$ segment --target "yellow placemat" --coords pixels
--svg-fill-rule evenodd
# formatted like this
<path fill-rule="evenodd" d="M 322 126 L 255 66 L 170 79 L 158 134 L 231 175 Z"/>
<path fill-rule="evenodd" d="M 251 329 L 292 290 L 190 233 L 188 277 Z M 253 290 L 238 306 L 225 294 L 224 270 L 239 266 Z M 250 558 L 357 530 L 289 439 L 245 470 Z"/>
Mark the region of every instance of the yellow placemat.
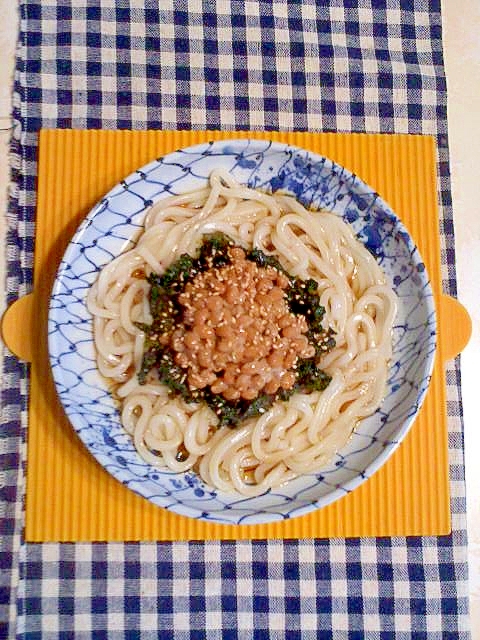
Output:
<path fill-rule="evenodd" d="M 443 359 L 447 354 L 449 340 L 441 339 L 430 389 L 419 417 L 403 443 L 381 470 L 351 494 L 329 506 L 303 517 L 267 525 L 216 525 L 178 516 L 155 506 L 122 486 L 97 464 L 78 439 L 59 404 L 49 370 L 46 336 L 48 298 L 56 269 L 69 240 L 83 217 L 112 186 L 142 165 L 177 148 L 213 139 L 243 137 L 268 138 L 301 146 L 327 156 L 356 173 L 380 193 L 402 219 L 416 241 L 431 276 L 440 314 L 442 336 L 447 336 L 451 305 L 441 295 L 435 152 L 434 139 L 422 136 L 386 135 L 234 132 L 91 131 L 45 130 L 40 133 L 34 283 L 34 296 L 10 321 L 20 327 L 29 321 L 32 343 L 18 346 L 32 361 L 27 464 L 26 541 L 153 540 L 330 537 L 444 534 L 450 532 L 450 519 Z"/>

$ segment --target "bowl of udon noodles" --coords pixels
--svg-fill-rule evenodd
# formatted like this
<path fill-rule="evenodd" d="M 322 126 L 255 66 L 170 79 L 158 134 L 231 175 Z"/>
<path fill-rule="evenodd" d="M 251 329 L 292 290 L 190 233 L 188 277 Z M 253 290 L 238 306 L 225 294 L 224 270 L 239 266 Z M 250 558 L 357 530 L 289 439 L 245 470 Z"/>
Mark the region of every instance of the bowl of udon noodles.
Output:
<path fill-rule="evenodd" d="M 210 142 L 172 152 L 139 169 L 116 186 L 90 212 L 70 242 L 58 271 L 49 307 L 49 355 L 57 392 L 72 425 L 89 452 L 118 481 L 157 505 L 188 517 L 229 524 L 256 524 L 300 516 L 343 497 L 371 476 L 389 457 L 410 428 L 427 391 L 437 339 L 433 295 L 423 261 L 405 227 L 378 194 L 355 175 L 329 159 L 300 148 L 266 140 L 239 139 Z"/>

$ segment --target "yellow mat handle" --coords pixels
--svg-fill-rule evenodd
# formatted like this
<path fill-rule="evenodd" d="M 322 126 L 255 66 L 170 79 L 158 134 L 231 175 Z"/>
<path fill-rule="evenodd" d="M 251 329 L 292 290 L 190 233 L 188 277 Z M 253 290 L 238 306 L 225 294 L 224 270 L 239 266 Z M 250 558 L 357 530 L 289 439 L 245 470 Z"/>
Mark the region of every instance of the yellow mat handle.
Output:
<path fill-rule="evenodd" d="M 472 330 L 472 321 L 465 307 L 457 300 L 447 295 L 441 295 L 437 303 L 439 351 L 439 356 L 444 362 L 457 356 L 466 346 L 471 336 Z M 19 299 L 12 304 L 3 315 L 1 326 L 2 338 L 9 349 L 20 359 L 27 362 L 31 362 L 33 357 L 33 350 L 35 326 L 35 298 L 33 292 Z"/>
<path fill-rule="evenodd" d="M 34 324 L 35 313 L 34 294 L 31 293 L 20 298 L 10 305 L 3 315 L 1 322 L 1 327 L 2 339 L 11 352 L 16 355 L 19 359 L 28 362 L 32 362 L 33 356 L 33 346 L 34 342 L 33 337 L 35 329 Z"/>
<path fill-rule="evenodd" d="M 444 362 L 457 356 L 466 346 L 471 336 L 472 330 L 472 320 L 465 307 L 456 299 L 450 296 L 442 294 L 437 302 L 437 313 L 439 329 L 438 333 L 438 337 L 440 352 L 440 356 Z"/>

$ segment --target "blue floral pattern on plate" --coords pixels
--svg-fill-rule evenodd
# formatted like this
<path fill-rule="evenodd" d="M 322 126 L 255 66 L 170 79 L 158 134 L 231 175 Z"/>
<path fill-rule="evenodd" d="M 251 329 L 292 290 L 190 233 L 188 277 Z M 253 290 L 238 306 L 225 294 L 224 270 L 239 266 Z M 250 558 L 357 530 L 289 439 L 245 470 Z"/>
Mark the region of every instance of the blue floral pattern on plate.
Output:
<path fill-rule="evenodd" d="M 299 148 L 272 142 L 247 139 L 211 142 L 176 151 L 150 163 L 127 178 L 109 192 L 87 216 L 70 242 L 59 268 L 50 303 L 48 328 L 50 361 L 59 397 L 74 428 L 89 451 L 108 472 L 126 486 L 156 504 L 186 516 L 223 523 L 258 523 L 285 519 L 305 514 L 344 496 L 373 474 L 388 458 L 408 431 L 424 398 L 432 371 L 436 342 L 436 325 L 433 295 L 423 261 L 404 226 L 375 192 L 355 175 L 328 159 Z M 154 468 L 140 458 L 120 423 L 118 409 L 96 367 L 91 318 L 86 308 L 86 296 L 100 269 L 121 252 L 131 247 L 141 229 L 145 211 L 153 201 L 204 186 L 211 171 L 220 166 L 230 171 L 237 181 L 269 192 L 283 190 L 293 194 L 307 207 L 329 209 L 349 223 L 358 237 L 377 258 L 399 298 L 399 310 L 393 333 L 393 357 L 390 367 L 386 397 L 380 408 L 374 415 L 360 423 L 349 441 L 328 465 L 318 473 L 300 477 L 281 487 L 255 498 L 222 493 L 207 486 L 192 472 L 180 474 Z"/>

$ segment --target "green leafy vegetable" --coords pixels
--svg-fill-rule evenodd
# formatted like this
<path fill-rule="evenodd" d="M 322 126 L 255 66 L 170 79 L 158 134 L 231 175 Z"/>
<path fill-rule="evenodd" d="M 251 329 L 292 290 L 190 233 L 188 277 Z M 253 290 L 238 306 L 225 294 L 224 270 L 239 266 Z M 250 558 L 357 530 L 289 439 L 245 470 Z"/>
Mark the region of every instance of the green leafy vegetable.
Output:
<path fill-rule="evenodd" d="M 271 267 L 276 269 L 280 272 L 290 277 L 289 275 L 279 262 L 274 256 L 270 256 L 266 254 L 260 249 L 254 248 L 247 254 L 247 258 L 252 261 L 256 263 L 260 267 Z"/>
<path fill-rule="evenodd" d="M 305 316 L 309 328 L 306 335 L 315 349 L 315 357 L 310 359 L 299 359 L 295 368 L 296 381 L 292 389 L 280 389 L 275 395 L 263 394 L 251 401 L 243 400 L 229 401 L 221 395 L 212 393 L 210 387 L 199 390 L 191 390 L 187 383 L 187 371 L 175 363 L 175 354 L 169 345 L 172 332 L 183 321 L 183 309 L 178 299 L 188 282 L 193 280 L 199 273 L 215 267 L 221 267 L 230 263 L 229 249 L 236 246 L 233 240 L 221 232 L 205 236 L 196 258 L 184 253 L 161 275 L 153 273 L 147 279 L 150 285 L 149 302 L 153 321 L 151 325 L 140 323 L 136 324 L 145 334 L 144 352 L 138 379 L 140 384 L 146 384 L 149 373 L 154 369 L 157 373 L 160 381 L 174 393 L 181 396 L 187 402 L 205 402 L 219 418 L 219 425 L 235 426 L 245 419 L 265 413 L 276 400 L 287 401 L 295 391 L 307 393 L 324 390 L 332 378 L 316 366 L 316 358 L 335 347 L 334 332 L 330 329 L 324 329 L 322 325 L 325 309 L 320 303 L 317 283 L 312 278 L 304 281 L 289 274 L 275 257 L 267 255 L 259 249 L 249 251 L 246 257 L 262 268 L 272 267 L 288 277 L 290 283 L 285 290 L 286 301 L 291 312 Z"/>
<path fill-rule="evenodd" d="M 320 297 L 317 292 L 317 283 L 312 278 L 304 281 L 299 278 L 293 278 L 287 291 L 287 298 L 290 309 L 292 313 L 304 315 L 309 325 L 310 330 L 319 332 L 323 331 L 322 322 L 325 313 L 325 309 L 320 302 Z"/>
<path fill-rule="evenodd" d="M 189 402 L 195 401 L 194 395 L 186 383 L 186 372 L 174 362 L 173 354 L 167 350 L 161 352 L 156 365 L 160 381 L 170 388 L 173 391 L 182 396 L 183 399 Z"/>
<path fill-rule="evenodd" d="M 214 394 L 207 390 L 204 393 L 204 399 L 206 403 L 218 417 L 219 421 L 218 427 L 226 425 L 234 427 L 241 421 L 243 412 L 241 403 L 229 401 L 219 394 Z"/>
<path fill-rule="evenodd" d="M 146 343 L 145 347 L 141 365 L 138 375 L 138 380 L 140 385 L 146 384 L 147 378 L 148 373 L 154 368 L 158 360 L 161 353 L 160 349 L 156 345 L 152 344 L 148 347 Z M 147 337 L 145 341 L 147 343 L 148 339 Z"/>
<path fill-rule="evenodd" d="M 198 266 L 198 261 L 193 258 L 188 254 L 182 254 L 164 273 L 161 277 L 156 274 L 152 274 L 149 278 L 151 284 L 155 283 L 169 296 L 179 293 L 184 289 L 186 283 L 194 278 L 199 271 Z"/>
<path fill-rule="evenodd" d="M 220 232 L 216 232 L 216 233 L 205 236 L 199 251 L 199 256 L 197 262 L 199 269 L 204 270 L 214 267 L 223 267 L 231 262 L 230 258 L 228 254 L 228 249 L 235 246 L 234 241 L 226 235 Z"/>
<path fill-rule="evenodd" d="M 331 380 L 331 376 L 330 376 L 316 366 L 314 359 L 299 359 L 297 362 L 297 378 L 296 385 L 297 389 L 304 392 L 323 391 L 329 384 Z"/>

